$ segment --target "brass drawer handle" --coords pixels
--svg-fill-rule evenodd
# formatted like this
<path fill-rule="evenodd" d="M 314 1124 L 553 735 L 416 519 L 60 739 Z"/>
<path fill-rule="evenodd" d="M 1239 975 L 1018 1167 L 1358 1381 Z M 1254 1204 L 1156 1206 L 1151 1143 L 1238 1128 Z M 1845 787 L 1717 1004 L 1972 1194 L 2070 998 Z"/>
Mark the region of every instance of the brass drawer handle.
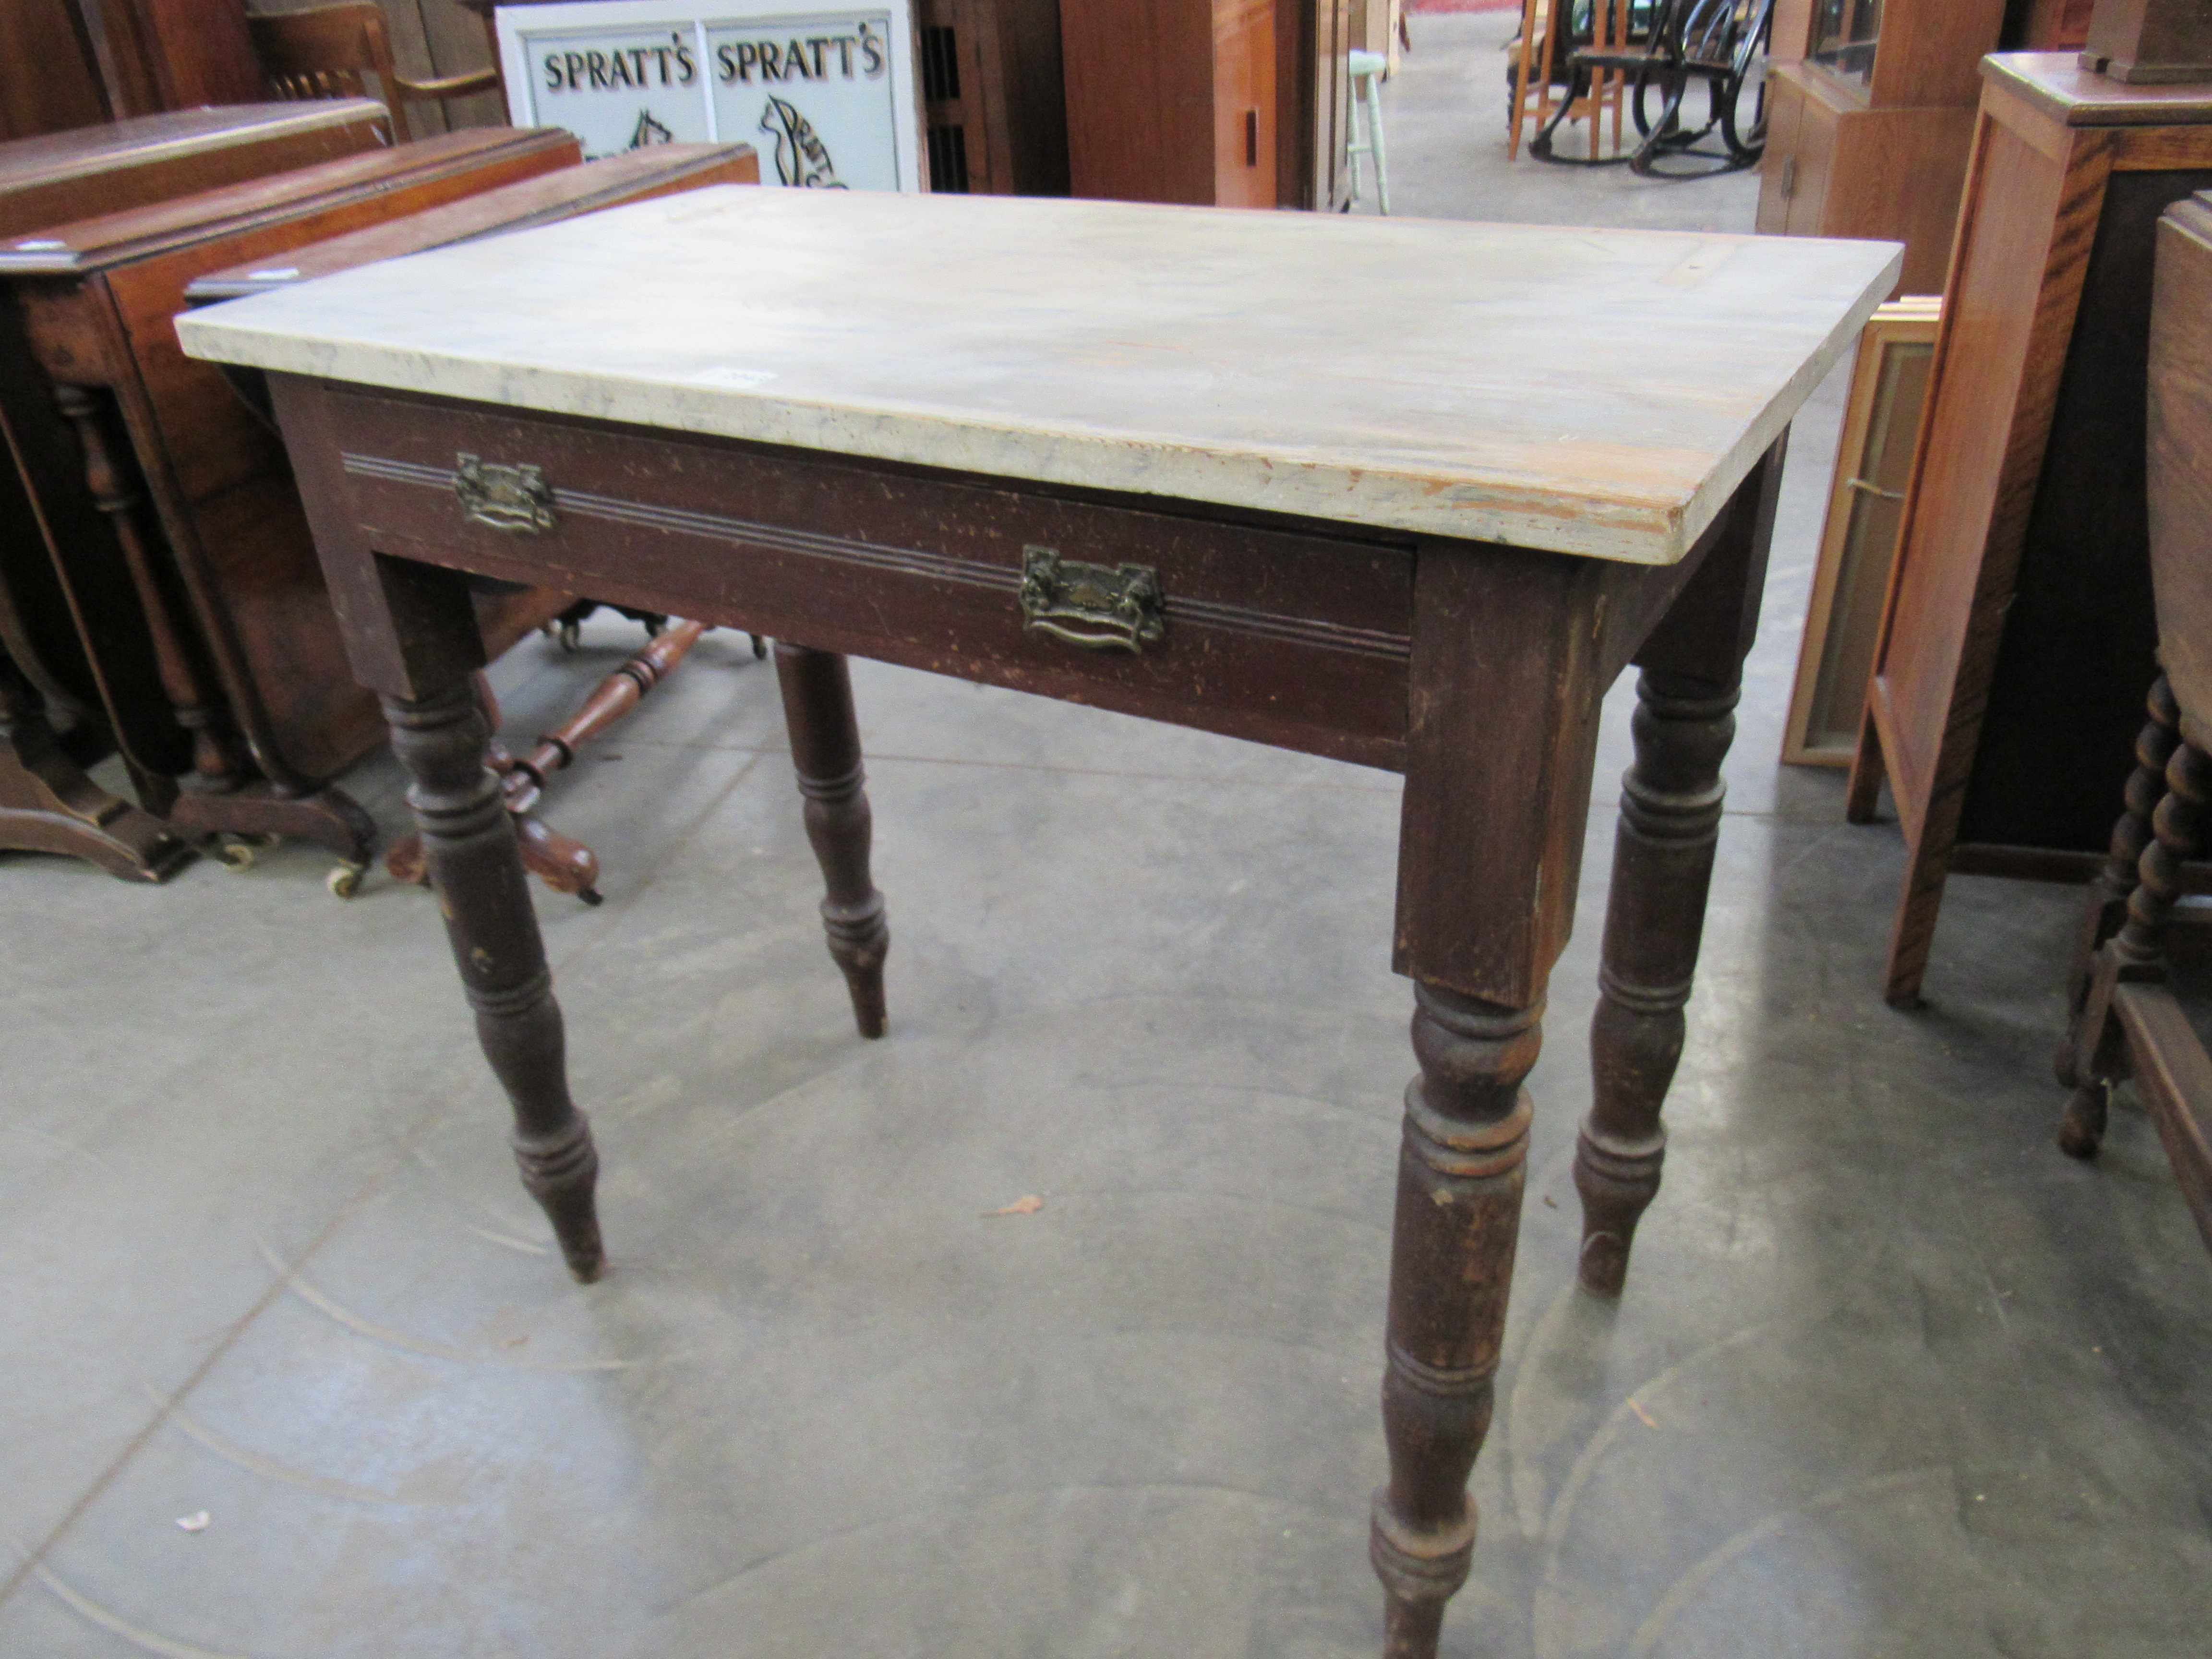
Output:
<path fill-rule="evenodd" d="M 473 453 L 458 453 L 453 489 L 468 520 L 507 533 L 538 534 L 554 528 L 557 521 L 552 491 L 538 465 L 510 465 L 484 462 Z"/>
<path fill-rule="evenodd" d="M 1164 636 L 1164 597 L 1157 572 L 1152 567 L 1133 564 L 1109 567 L 1063 559 L 1056 550 L 1029 545 L 1025 549 L 1019 600 L 1025 627 L 1085 649 L 1140 653 L 1144 645 L 1159 642 Z"/>

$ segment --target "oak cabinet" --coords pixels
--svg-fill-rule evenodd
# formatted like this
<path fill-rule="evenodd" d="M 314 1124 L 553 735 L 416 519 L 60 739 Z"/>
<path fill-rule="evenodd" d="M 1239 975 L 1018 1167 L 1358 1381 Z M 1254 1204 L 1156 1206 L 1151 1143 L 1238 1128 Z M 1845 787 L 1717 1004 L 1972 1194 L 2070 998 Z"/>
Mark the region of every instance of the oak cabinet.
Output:
<path fill-rule="evenodd" d="M 1947 295 L 1850 793 L 1851 815 L 1866 818 L 1886 775 L 1910 855 L 1893 939 L 1887 994 L 1900 1005 L 1917 1000 L 1947 873 L 1954 870 L 2087 879 L 2106 842 L 2156 663 L 2147 524 L 2145 410 L 2154 235 L 2166 207 L 2212 185 L 2212 88 L 2124 85 L 2080 70 L 2071 52 L 1990 57 Z"/>
<path fill-rule="evenodd" d="M 1757 225 L 1762 233 L 1893 240 L 1907 246 L 1902 291 L 1923 294 L 1941 291 L 1972 138 L 1980 58 L 1998 45 L 2008 10 L 2002 0 L 1786 0 L 1778 9 L 1769 94 L 1770 124 Z"/>

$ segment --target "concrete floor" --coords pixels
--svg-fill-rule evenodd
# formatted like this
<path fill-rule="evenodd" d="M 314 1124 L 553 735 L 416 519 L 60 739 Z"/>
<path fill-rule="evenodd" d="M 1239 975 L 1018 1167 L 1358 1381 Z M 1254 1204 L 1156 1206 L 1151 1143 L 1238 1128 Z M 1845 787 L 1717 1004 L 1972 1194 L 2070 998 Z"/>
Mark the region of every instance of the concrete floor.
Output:
<path fill-rule="evenodd" d="M 1367 1494 L 1384 1468 L 1375 1401 L 1407 992 L 1386 965 L 1397 789 L 1389 775 L 856 664 L 893 939 L 890 1037 L 860 1044 L 825 954 L 770 672 L 720 635 L 555 793 L 554 820 L 605 856 L 606 904 L 540 903 L 569 1022 L 576 1090 L 598 1124 L 611 1276 L 573 1287 L 517 1182 L 428 898 L 380 879 L 351 905 L 325 896 L 322 854 L 288 847 L 243 876 L 204 862 L 161 890 L 28 857 L 0 866 L 0 1655 L 758 1659 L 923 1656 L 1370 1656 L 1381 1625 L 1364 1543 Z M 1893 1014 L 1876 994 L 1901 851 L 1893 829 L 1844 826 L 1839 777 L 1775 764 L 1841 389 L 1832 386 L 1801 425 L 1744 710 L 1690 1048 L 1670 1105 L 1674 1157 L 1617 1309 L 1577 1293 L 1571 1158 L 1626 708 L 1610 707 L 1577 933 L 1554 982 L 1520 1264 L 1496 1423 L 1475 1479 L 1484 1535 L 1444 1639 L 1452 1656 L 2140 1656 L 2200 1654 L 2212 1616 L 2212 1277 L 2148 1125 L 2124 1107 L 2097 1169 L 2058 1156 L 2048 1063 L 2072 892 L 1965 878 L 1952 884 L 1923 1014 Z M 1670 185 L 1503 161 L 1494 17 L 1423 17 L 1389 107 L 1401 212 L 1748 228 L 1753 179 Z M 581 661 L 529 642 L 498 669 L 516 736 L 544 729 L 636 635 L 595 624 Z M 380 761 L 350 781 L 388 829 L 401 823 L 394 769 Z"/>

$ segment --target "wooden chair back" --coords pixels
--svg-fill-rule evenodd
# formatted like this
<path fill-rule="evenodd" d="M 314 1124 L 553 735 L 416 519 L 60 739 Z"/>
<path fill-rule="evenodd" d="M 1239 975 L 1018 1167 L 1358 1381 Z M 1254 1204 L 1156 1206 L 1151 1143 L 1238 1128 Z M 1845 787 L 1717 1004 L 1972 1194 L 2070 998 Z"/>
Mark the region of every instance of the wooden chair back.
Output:
<path fill-rule="evenodd" d="M 285 99 L 367 95 L 380 100 L 389 110 L 395 142 L 411 137 L 403 108 L 409 102 L 435 102 L 493 91 L 500 86 L 497 70 L 489 68 L 425 80 L 411 80 L 397 70 L 384 12 L 375 0 L 350 0 L 302 11 L 253 15 L 248 19 L 255 49 L 273 94 Z"/>
<path fill-rule="evenodd" d="M 408 137 L 399 106 L 397 72 L 384 14 L 375 0 L 347 0 L 343 3 L 288 13 L 252 15 L 247 19 L 254 46 L 272 94 L 281 99 L 313 99 L 365 95 L 380 99 L 392 113 L 395 141 Z"/>
<path fill-rule="evenodd" d="M 2181 733 L 2191 745 L 2212 750 L 2212 191 L 2171 208 L 2159 228 L 2151 331 L 2148 416 L 2148 484 L 2152 572 L 2161 662 L 2179 709 Z"/>

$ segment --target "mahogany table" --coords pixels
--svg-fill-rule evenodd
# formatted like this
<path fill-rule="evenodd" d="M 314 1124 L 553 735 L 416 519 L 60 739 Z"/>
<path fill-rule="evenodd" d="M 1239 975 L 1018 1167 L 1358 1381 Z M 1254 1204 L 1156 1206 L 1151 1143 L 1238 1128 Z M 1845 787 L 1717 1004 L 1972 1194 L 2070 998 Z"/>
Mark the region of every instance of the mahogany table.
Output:
<path fill-rule="evenodd" d="M 170 323 L 194 276 L 251 258 L 279 263 L 301 246 L 574 164 L 579 148 L 565 131 L 493 128 L 371 149 L 124 210 L 54 222 L 0 246 L 0 306 L 19 313 L 32 374 L 9 410 L 24 465 L 20 471 L 59 586 L 88 613 L 117 576 L 137 611 L 137 638 L 94 647 L 112 683 L 153 686 L 155 696 L 118 714 L 117 739 L 142 801 L 178 838 L 288 833 L 317 839 L 352 866 L 367 861 L 374 825 L 330 779 L 382 742 L 374 701 L 350 684 L 312 544 L 275 437 L 214 368 L 182 358 Z"/>
<path fill-rule="evenodd" d="M 483 659 L 470 593 L 477 580 L 550 583 L 775 636 L 807 826 L 829 884 L 824 922 L 865 1036 L 882 1030 L 885 914 L 868 873 L 869 819 L 844 654 L 849 652 L 1404 772 L 1395 967 L 1416 982 L 1382 1397 L 1391 1477 L 1374 1504 L 1371 1557 L 1387 1589 L 1389 1653 L 1432 1655 L 1445 1602 L 1468 1573 L 1475 1523 L 1465 1486 L 1487 1425 L 1515 1248 L 1546 981 L 1571 927 L 1602 692 L 1629 662 L 1643 670 L 1592 1040 L 1597 1091 L 1577 1156 L 1586 1285 L 1615 1293 L 1664 1152 L 1659 1109 L 1681 1045 L 1743 655 L 1752 638 L 1788 422 L 1897 276 L 1893 245 L 1434 223 L 1006 198 L 712 190 L 238 301 L 179 320 L 188 352 L 267 370 L 356 673 L 382 696 L 485 1052 L 514 1104 L 518 1162 L 580 1279 L 601 1270 L 592 1139 L 565 1083 L 561 1018 L 469 679 Z M 1662 319 L 1678 371 L 1648 350 Z"/>
<path fill-rule="evenodd" d="M 151 669 L 152 647 L 118 550 L 110 546 L 90 502 L 52 481 L 83 474 L 76 441 L 32 361 L 15 306 L 0 298 L 0 649 L 21 672 L 0 675 L 0 846 L 79 854 L 128 879 L 161 879 L 190 856 L 190 848 L 155 816 L 93 784 L 80 766 L 118 746 L 139 766 L 183 766 L 182 741 Z M 40 228 L 100 212 L 111 214 L 386 145 L 388 116 L 371 100 L 332 100 L 185 110 L 0 143 L 0 247 L 41 239 Z M 66 591 L 46 548 L 50 538 L 76 548 L 87 579 Z"/>

